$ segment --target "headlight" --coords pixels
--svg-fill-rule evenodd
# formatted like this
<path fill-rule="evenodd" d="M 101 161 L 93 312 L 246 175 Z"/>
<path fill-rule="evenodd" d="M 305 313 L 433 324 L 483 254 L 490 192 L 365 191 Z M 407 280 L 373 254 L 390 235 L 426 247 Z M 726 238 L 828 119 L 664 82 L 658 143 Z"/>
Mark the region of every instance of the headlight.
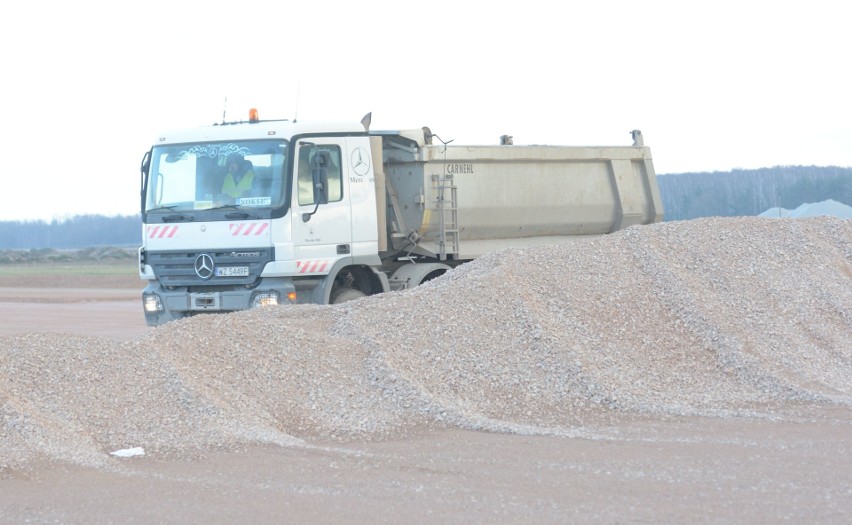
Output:
<path fill-rule="evenodd" d="M 253 308 L 265 306 L 276 306 L 279 304 L 280 294 L 276 291 L 257 292 L 253 297 L 251 303 L 251 307 Z"/>
<path fill-rule="evenodd" d="M 148 294 L 143 296 L 143 301 L 144 309 L 146 313 L 151 313 L 162 312 L 163 308 L 162 304 L 158 295 L 154 294 Z"/>

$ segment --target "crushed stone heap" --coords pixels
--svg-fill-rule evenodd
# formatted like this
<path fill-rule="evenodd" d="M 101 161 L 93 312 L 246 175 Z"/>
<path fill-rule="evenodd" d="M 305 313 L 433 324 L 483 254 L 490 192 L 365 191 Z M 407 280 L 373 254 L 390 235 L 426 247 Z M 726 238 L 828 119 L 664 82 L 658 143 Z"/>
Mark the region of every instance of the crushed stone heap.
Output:
<path fill-rule="evenodd" d="M 202 315 L 153 328 L 149 336 L 130 342 L 52 334 L 0 338 L 0 470 L 43 458 L 98 466 L 110 462 L 109 452 L 134 447 L 165 454 L 262 442 L 301 447 L 318 441 L 387 439 L 438 425 L 502 432 L 594 437 L 610 422 L 626 418 L 663 418 L 687 416 L 795 418 L 803 407 L 826 407 L 847 414 L 852 403 L 852 221 L 823 217 L 810 219 L 721 218 L 654 224 L 568 244 L 494 252 L 414 289 L 375 296 L 339 305 L 265 308 L 226 315 Z"/>

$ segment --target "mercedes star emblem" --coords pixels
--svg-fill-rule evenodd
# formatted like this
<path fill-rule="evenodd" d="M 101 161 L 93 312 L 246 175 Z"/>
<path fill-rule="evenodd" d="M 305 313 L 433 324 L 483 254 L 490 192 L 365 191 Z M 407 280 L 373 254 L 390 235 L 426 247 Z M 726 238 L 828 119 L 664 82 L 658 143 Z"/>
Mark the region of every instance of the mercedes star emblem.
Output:
<path fill-rule="evenodd" d="M 195 260 L 194 267 L 195 271 L 199 278 L 206 280 L 210 279 L 214 273 L 214 263 L 212 258 L 208 253 L 204 253 L 197 256 Z"/>
<path fill-rule="evenodd" d="M 352 169 L 358 176 L 362 176 L 366 175 L 370 167 L 370 156 L 363 147 L 357 147 L 352 151 L 351 160 Z"/>

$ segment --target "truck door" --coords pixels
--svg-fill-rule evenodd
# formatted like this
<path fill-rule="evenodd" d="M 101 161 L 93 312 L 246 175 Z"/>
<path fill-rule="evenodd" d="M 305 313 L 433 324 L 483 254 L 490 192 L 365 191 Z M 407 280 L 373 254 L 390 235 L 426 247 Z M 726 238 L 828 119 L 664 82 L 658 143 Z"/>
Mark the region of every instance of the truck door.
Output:
<path fill-rule="evenodd" d="M 294 254 L 296 258 L 296 272 L 303 274 L 326 274 L 338 259 L 350 256 L 352 242 L 351 209 L 348 178 L 344 176 L 342 153 L 343 139 L 306 138 L 298 141 L 296 146 L 292 209 Z M 317 204 L 317 194 L 314 187 L 314 172 L 317 168 L 325 170 L 327 203 Z"/>

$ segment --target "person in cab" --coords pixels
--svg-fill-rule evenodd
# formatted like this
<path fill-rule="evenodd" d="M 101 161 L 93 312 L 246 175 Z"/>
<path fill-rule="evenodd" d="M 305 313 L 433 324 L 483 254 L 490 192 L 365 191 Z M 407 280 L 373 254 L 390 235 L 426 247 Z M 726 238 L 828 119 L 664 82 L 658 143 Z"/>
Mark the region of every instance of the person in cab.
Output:
<path fill-rule="evenodd" d="M 227 160 L 227 172 L 223 182 L 222 193 L 227 196 L 238 198 L 248 194 L 252 189 L 255 176 L 250 161 L 246 161 L 240 154 L 231 154 Z"/>

